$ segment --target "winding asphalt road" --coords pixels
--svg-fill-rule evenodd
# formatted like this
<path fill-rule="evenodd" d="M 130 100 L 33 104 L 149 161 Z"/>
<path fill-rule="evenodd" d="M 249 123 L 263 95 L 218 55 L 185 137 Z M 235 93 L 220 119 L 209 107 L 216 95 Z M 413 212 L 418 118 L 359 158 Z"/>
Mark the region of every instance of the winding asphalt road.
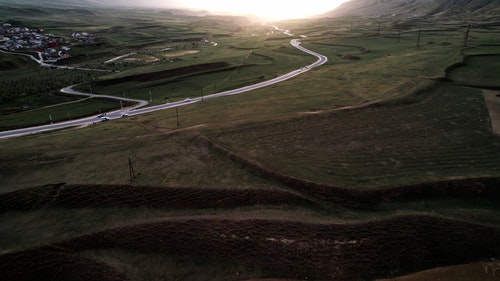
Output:
<path fill-rule="evenodd" d="M 169 103 L 147 107 L 148 102 L 143 100 L 137 100 L 105 95 L 99 95 L 81 92 L 74 90 L 74 85 L 61 89 L 61 92 L 65 93 L 92 97 L 107 98 L 136 103 L 133 107 L 126 108 L 107 113 L 106 115 L 110 120 L 120 118 L 125 113 L 131 116 L 152 112 L 165 109 L 177 107 L 202 101 L 201 97 L 189 99 L 190 100 Z M 293 39 L 289 43 L 296 48 L 313 56 L 317 57 L 317 61 L 311 64 L 272 79 L 262 82 L 240 88 L 226 91 L 204 96 L 203 99 L 208 99 L 239 94 L 261 88 L 287 80 L 308 71 L 313 68 L 321 65 L 327 62 L 328 58 L 325 56 L 305 48 L 300 45 L 299 39 Z M 86 126 L 101 121 L 101 119 L 95 116 L 92 116 L 79 119 L 33 127 L 0 132 L 0 139 L 14 137 L 31 134 L 62 129 L 71 127 Z M 29 56 L 41 64 L 44 63 L 31 56 Z M 291 35 L 287 30 L 285 34 Z M 69 67 L 63 67 L 70 69 Z"/>

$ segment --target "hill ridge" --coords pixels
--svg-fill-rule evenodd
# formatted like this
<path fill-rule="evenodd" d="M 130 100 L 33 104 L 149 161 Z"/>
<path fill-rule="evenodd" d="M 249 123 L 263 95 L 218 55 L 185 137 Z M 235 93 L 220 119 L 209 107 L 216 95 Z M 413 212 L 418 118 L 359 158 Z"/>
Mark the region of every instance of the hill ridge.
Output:
<path fill-rule="evenodd" d="M 351 0 L 331 11 L 322 15 L 328 17 L 335 17 L 351 15 L 352 16 L 379 17 L 384 16 L 417 17 L 440 16 L 486 15 L 498 15 L 500 8 L 500 0 Z"/>

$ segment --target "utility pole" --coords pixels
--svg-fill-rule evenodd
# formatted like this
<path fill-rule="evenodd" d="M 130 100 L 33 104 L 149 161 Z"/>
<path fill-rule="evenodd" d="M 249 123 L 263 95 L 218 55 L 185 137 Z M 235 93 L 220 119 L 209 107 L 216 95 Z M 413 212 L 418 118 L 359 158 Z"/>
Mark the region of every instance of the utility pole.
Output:
<path fill-rule="evenodd" d="M 468 26 L 465 34 L 464 37 L 463 47 L 466 47 L 467 46 L 467 42 L 469 37 L 469 35 L 471 24 L 468 24 Z"/>
<path fill-rule="evenodd" d="M 53 124 L 53 122 L 51 114 L 49 114 L 49 118 L 50 124 Z"/>
<path fill-rule="evenodd" d="M 130 180 L 132 181 L 136 178 L 134 169 L 133 168 L 132 162 L 130 156 L 128 160 L 129 164 L 129 170 Z"/>
<path fill-rule="evenodd" d="M 150 90 L 149 93 L 149 98 L 150 96 L 149 102 L 152 102 L 152 94 Z"/>
<path fill-rule="evenodd" d="M 123 110 L 123 105 L 121 99 L 120 102 L 121 110 Z"/>
<path fill-rule="evenodd" d="M 68 111 L 67 113 L 68 119 L 71 120 L 71 117 Z"/>
<path fill-rule="evenodd" d="M 201 101 L 203 102 L 204 101 L 203 88 L 203 87 L 199 90 L 201 90 Z"/>
<path fill-rule="evenodd" d="M 89 89 L 91 94 L 93 94 L 91 85 L 89 85 Z"/>

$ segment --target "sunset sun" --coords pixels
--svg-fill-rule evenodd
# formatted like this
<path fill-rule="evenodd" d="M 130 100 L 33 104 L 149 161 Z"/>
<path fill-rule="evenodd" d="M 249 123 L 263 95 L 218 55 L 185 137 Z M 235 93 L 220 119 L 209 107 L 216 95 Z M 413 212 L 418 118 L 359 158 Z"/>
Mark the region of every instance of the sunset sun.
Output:
<path fill-rule="evenodd" d="M 187 7 L 207 10 L 217 12 L 229 13 L 237 15 L 254 15 L 267 20 L 278 20 L 296 18 L 304 18 L 327 12 L 332 10 L 347 0 L 332 0 L 334 1 L 316 0 L 300 1 L 296 2 L 279 0 L 269 1 L 270 0 L 265 1 L 259 0 L 255 1 L 235 0 L 231 1 L 223 0 L 214 0 L 210 1 L 196 0 L 188 0 L 186 1 L 182 1 L 183 6 Z"/>

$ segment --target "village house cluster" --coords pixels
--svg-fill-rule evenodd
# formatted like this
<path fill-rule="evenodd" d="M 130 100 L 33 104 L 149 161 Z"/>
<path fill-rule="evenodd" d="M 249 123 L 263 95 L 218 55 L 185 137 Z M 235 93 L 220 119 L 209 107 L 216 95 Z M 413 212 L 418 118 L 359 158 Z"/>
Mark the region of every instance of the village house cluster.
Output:
<path fill-rule="evenodd" d="M 8 51 L 25 50 L 23 51 L 29 50 L 39 52 L 45 61 L 52 62 L 69 57 L 69 42 L 68 42 L 57 36 L 43 34 L 43 29 L 39 28 L 34 29 L 30 29 L 26 27 L 15 27 L 8 23 L 4 23 L 0 28 L 0 48 Z"/>
<path fill-rule="evenodd" d="M 60 36 L 56 36 L 51 34 L 45 35 L 42 28 L 31 29 L 26 27 L 16 27 L 9 23 L 5 23 L 0 26 L 0 49 L 11 51 L 32 51 L 40 53 L 44 61 L 49 62 L 54 62 L 69 57 L 70 45 L 72 41 L 80 43 L 94 43 L 94 38 L 92 34 L 74 32 L 66 38 Z"/>

